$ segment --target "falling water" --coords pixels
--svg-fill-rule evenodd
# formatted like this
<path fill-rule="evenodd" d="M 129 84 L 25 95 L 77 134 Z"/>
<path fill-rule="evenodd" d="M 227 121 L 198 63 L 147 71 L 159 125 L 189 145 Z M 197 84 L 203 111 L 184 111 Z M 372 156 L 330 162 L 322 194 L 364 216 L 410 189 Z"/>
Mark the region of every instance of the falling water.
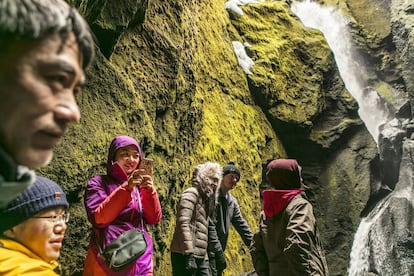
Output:
<path fill-rule="evenodd" d="M 292 6 L 292 10 L 300 19 L 305 26 L 320 30 L 324 35 L 333 53 L 341 76 L 347 89 L 357 101 L 359 105 L 359 116 L 364 122 L 368 130 L 378 144 L 379 127 L 383 124 L 389 121 L 392 117 L 384 101 L 379 97 L 377 92 L 368 86 L 365 78 L 368 69 L 361 62 L 361 58 L 356 56 L 356 54 L 353 50 L 353 46 L 351 36 L 348 30 L 348 20 L 338 11 L 331 7 L 323 7 L 316 3 L 307 0 L 302 2 L 295 2 Z"/>
<path fill-rule="evenodd" d="M 362 58 L 355 53 L 351 36 L 348 29 L 348 20 L 337 10 L 332 7 L 325 7 L 307 0 L 301 2 L 297 2 L 292 5 L 292 10 L 300 19 L 305 26 L 320 30 L 324 35 L 334 55 L 339 72 L 347 89 L 359 104 L 359 108 L 358 112 L 360 117 L 364 122 L 368 130 L 378 145 L 379 127 L 394 118 L 387 106 L 385 101 L 381 99 L 376 91 L 367 85 L 367 77 L 368 69 L 364 64 Z M 370 247 L 379 242 L 370 238 L 375 230 L 374 226 L 382 215 L 384 209 L 389 203 L 384 199 L 370 215 L 362 219 L 355 235 L 352 250 L 350 256 L 351 260 L 348 272 L 348 276 L 367 275 L 370 268 Z M 379 259 L 383 254 L 379 254 Z"/>
<path fill-rule="evenodd" d="M 348 272 L 348 276 L 368 275 L 369 269 L 370 245 L 373 241 L 371 239 L 371 234 L 372 226 L 382 214 L 389 203 L 386 199 L 383 199 L 374 210 L 369 216 L 362 218 L 362 219 L 355 234 L 350 256 L 350 264 Z"/>

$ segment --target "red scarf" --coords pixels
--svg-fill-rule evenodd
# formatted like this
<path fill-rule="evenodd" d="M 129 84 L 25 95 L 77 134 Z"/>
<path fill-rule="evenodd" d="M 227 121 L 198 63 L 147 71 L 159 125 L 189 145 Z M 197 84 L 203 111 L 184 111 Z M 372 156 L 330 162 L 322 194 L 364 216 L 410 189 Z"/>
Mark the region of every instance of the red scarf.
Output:
<path fill-rule="evenodd" d="M 265 190 L 262 192 L 264 204 L 264 210 L 266 217 L 270 218 L 280 213 L 288 204 L 295 196 L 303 191 L 302 189 L 296 189 L 292 190 Z"/>

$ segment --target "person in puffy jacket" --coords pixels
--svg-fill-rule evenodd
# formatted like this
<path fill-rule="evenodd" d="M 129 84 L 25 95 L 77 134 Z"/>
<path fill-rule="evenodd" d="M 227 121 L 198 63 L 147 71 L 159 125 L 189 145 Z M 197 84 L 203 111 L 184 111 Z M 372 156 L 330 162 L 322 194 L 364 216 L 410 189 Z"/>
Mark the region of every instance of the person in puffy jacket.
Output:
<path fill-rule="evenodd" d="M 295 275 L 299 276 L 308 275 L 329 275 L 322 244 L 318 232 L 312 206 L 303 193 L 303 184 L 301 176 L 301 168 L 296 160 L 292 159 L 277 159 L 270 162 L 267 166 L 266 177 L 271 188 L 263 191 L 263 211 L 261 212 L 259 225 L 256 232 L 253 237 L 252 243 L 250 247 L 250 251 L 255 269 L 258 275 L 263 276 L 282 275 L 286 276 Z"/>
<path fill-rule="evenodd" d="M 69 205 L 65 194 L 60 186 L 48 178 L 37 176 L 35 182 L 29 188 L 25 190 L 15 199 L 8 204 L 7 207 L 0 211 L 0 275 L 6 276 L 25 275 L 58 275 L 59 267 L 57 260 L 59 258 L 63 240 L 69 218 L 68 209 Z"/>
<path fill-rule="evenodd" d="M 88 219 L 94 228 L 89 245 L 84 267 L 83 275 L 87 276 L 98 275 L 136 275 L 145 276 L 153 274 L 153 262 L 152 258 L 153 248 L 152 238 L 147 230 L 146 224 L 154 225 L 160 222 L 162 215 L 161 208 L 157 193 L 154 187 L 151 175 L 145 174 L 138 167 L 142 159 L 141 149 L 136 140 L 128 136 L 118 136 L 112 140 L 109 148 L 107 166 L 107 174 L 95 176 L 88 181 L 85 193 L 84 201 Z M 148 245 L 146 251 L 135 263 L 121 271 L 117 272 L 112 271 L 105 263 L 99 253 L 98 245 L 102 249 L 124 232 L 133 228 L 142 229 Z"/>
<path fill-rule="evenodd" d="M 206 163 L 196 166 L 193 172 L 192 181 L 192 187 L 185 189 L 181 195 L 177 208 L 175 231 L 174 232 L 170 248 L 171 252 L 172 274 L 175 276 L 205 276 L 210 275 L 210 271 L 207 252 L 208 238 L 208 220 L 214 219 L 217 200 L 217 188 L 222 179 L 222 169 L 219 164 L 211 162 Z"/>

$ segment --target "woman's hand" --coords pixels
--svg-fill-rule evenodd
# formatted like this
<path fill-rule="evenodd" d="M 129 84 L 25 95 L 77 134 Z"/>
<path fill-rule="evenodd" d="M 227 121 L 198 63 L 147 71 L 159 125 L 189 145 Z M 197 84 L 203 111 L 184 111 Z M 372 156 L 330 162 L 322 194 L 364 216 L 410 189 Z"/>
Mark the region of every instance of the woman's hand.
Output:
<path fill-rule="evenodd" d="M 143 180 L 142 179 L 142 184 L 140 186 L 141 188 L 148 189 L 154 189 L 153 183 L 152 176 L 148 175 L 141 175 L 141 176 Z"/>
<path fill-rule="evenodd" d="M 130 188 L 134 188 L 136 186 L 141 184 L 143 180 L 138 171 L 139 170 L 136 170 L 132 172 L 128 179 L 127 184 Z"/>
<path fill-rule="evenodd" d="M 151 175 L 143 174 L 146 171 L 143 169 L 137 169 L 132 173 L 128 179 L 128 185 L 131 189 L 132 188 L 138 185 L 139 186 L 142 188 L 147 189 L 153 188 L 153 182 L 152 177 Z"/>

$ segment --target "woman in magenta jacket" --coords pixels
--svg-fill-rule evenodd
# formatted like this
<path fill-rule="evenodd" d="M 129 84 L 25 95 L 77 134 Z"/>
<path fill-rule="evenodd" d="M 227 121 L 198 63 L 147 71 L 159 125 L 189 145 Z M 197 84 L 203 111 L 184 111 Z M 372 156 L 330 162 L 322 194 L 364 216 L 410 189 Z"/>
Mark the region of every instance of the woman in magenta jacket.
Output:
<path fill-rule="evenodd" d="M 157 193 L 154 187 L 151 175 L 143 175 L 143 170 L 137 169 L 142 158 L 141 150 L 137 141 L 128 136 L 118 136 L 111 142 L 108 155 L 107 174 L 95 176 L 88 181 L 84 200 L 88 218 L 93 227 L 93 234 L 90 241 L 84 268 L 83 275 L 152 275 L 153 271 L 152 253 L 153 245 L 151 237 L 146 228 L 147 224 L 153 225 L 159 223 L 162 215 L 161 208 Z M 122 271 L 118 272 L 111 271 L 100 256 L 97 243 L 103 248 L 125 231 L 137 227 L 143 229 L 148 246 L 146 251 L 134 264 Z"/>

